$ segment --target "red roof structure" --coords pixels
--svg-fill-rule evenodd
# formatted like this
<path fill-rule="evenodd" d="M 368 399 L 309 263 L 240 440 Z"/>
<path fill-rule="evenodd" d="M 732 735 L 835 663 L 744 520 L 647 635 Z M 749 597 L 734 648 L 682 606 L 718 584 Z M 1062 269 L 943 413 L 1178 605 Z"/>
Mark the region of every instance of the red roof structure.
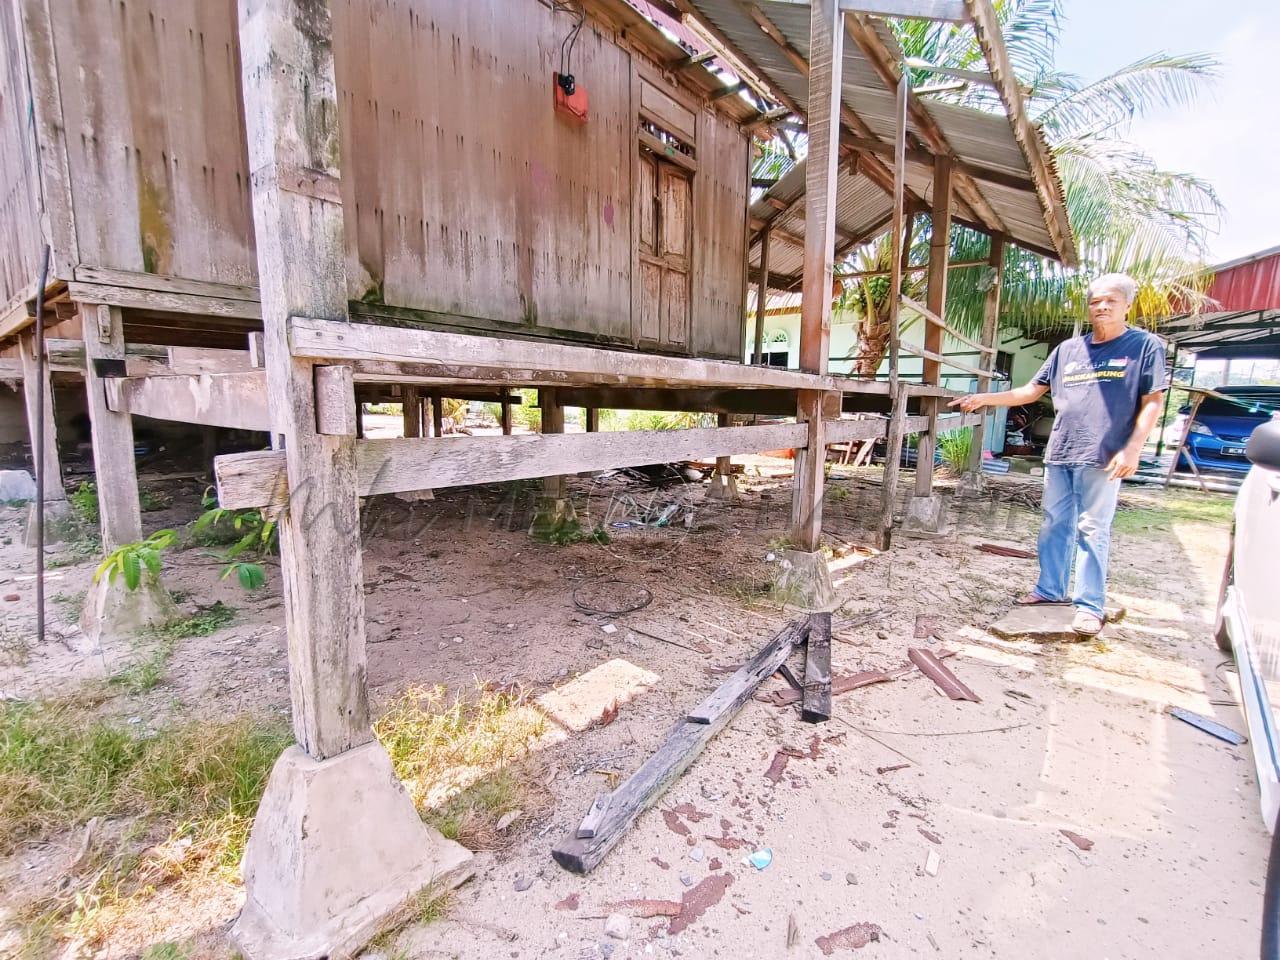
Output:
<path fill-rule="evenodd" d="M 1272 248 L 1217 266 L 1208 293 L 1214 304 L 1215 312 L 1235 312 L 1265 310 L 1280 310 L 1280 245 Z"/>
<path fill-rule="evenodd" d="M 1207 292 L 1211 300 L 1210 312 L 1195 315 L 1185 314 L 1173 318 L 1161 325 L 1160 332 L 1179 349 L 1190 350 L 1202 358 L 1217 357 L 1265 357 L 1280 356 L 1280 245 L 1217 266 Z"/>

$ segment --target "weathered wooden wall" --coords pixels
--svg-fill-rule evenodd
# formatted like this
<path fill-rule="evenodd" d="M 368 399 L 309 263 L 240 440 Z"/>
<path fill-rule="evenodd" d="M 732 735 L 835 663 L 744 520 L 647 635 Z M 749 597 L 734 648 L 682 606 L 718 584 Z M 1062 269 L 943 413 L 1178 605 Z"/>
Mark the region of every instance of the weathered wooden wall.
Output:
<path fill-rule="evenodd" d="M 536 0 L 333 0 L 349 292 L 367 313 L 401 316 L 410 309 L 488 329 L 536 328 L 620 343 L 633 341 L 633 178 L 638 165 L 636 71 L 645 57 L 589 17 L 574 47 L 572 70 L 590 97 L 589 120 L 580 125 L 554 112 L 552 78 L 574 17 Z M 242 285 L 256 284 L 234 0 L 47 0 L 65 134 L 78 257 L 75 279 L 124 283 L 128 274 Z M 748 138 L 733 120 L 704 105 L 698 110 L 698 170 L 693 179 L 692 318 L 686 350 L 706 356 L 739 356 Z"/>
<path fill-rule="evenodd" d="M 0 9 L 0 308 L 34 285 L 37 277 L 43 242 L 38 209 L 38 183 L 34 141 L 28 117 L 29 98 L 24 69 L 24 57 L 14 11 L 6 5 Z"/>

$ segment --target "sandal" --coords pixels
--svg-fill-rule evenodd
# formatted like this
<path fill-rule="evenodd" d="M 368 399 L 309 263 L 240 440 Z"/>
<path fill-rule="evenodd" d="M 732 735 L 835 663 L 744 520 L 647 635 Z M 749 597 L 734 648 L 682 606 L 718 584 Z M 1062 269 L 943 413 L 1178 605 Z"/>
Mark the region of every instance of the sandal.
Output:
<path fill-rule="evenodd" d="M 1064 605 L 1069 601 L 1063 600 L 1050 600 L 1042 597 L 1034 591 L 1031 591 L 1026 594 L 1014 600 L 1014 604 L 1018 606 L 1057 605 Z"/>

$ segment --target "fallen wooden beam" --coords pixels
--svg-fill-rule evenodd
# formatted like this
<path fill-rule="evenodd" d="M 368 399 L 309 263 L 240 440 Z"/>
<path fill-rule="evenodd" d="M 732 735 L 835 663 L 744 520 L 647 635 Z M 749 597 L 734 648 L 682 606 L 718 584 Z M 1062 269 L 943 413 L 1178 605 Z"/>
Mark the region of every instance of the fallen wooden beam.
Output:
<path fill-rule="evenodd" d="M 107 405 L 111 411 L 164 420 L 267 432 L 271 429 L 265 372 L 259 370 L 239 373 L 103 378 Z"/>
<path fill-rule="evenodd" d="M 356 444 L 359 496 L 424 489 L 436 489 L 596 471 L 607 469 L 801 447 L 808 441 L 806 425 L 782 423 L 751 426 L 663 431 L 632 431 L 580 434 L 542 434 L 511 436 L 422 438 L 361 441 Z M 284 455 L 271 450 L 215 457 L 214 467 L 220 502 L 226 508 L 277 506 L 270 498 L 284 488 Z"/>
<path fill-rule="evenodd" d="M 783 664 L 795 646 L 804 641 L 809 629 L 808 617 L 790 623 L 760 652 L 728 679 L 701 705 L 677 725 L 659 749 L 633 775 L 611 794 L 604 815 L 591 826 L 594 836 L 587 838 L 579 837 L 576 827 L 551 850 L 555 861 L 570 872 L 584 874 L 593 869 L 622 838 L 641 813 L 659 799 L 674 782 L 692 763 L 714 736 L 729 723 L 762 682 Z M 693 715 L 705 719 L 694 722 Z"/>
<path fill-rule="evenodd" d="M 806 641 L 806 658 L 801 710 L 801 720 L 810 723 L 823 722 L 830 719 L 832 698 L 831 657 L 831 636 L 832 616 L 830 612 L 811 613 L 808 637 Z"/>

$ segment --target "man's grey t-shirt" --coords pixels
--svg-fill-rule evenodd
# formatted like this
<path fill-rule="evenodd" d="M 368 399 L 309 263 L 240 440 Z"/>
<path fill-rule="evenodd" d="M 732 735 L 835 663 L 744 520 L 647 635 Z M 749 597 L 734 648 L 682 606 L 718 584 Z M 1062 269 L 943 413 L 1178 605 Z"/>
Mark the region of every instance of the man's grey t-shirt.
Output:
<path fill-rule="evenodd" d="M 1050 387 L 1056 414 L 1045 456 L 1045 463 L 1104 466 L 1128 443 L 1135 425 L 1141 397 L 1168 388 L 1164 343 L 1154 335 L 1129 326 L 1121 336 L 1095 345 L 1091 334 L 1067 340 L 1056 346 L 1031 382 Z"/>

